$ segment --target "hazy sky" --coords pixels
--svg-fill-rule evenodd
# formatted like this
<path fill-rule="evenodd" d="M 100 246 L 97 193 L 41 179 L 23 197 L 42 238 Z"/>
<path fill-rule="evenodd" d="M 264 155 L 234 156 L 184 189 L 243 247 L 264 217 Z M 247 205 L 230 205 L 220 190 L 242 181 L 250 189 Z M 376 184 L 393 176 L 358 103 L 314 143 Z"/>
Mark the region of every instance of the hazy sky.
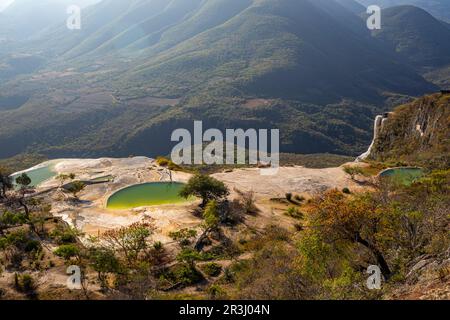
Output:
<path fill-rule="evenodd" d="M 74 4 L 80 5 L 82 7 L 96 3 L 100 1 L 101 0 L 74 0 L 73 3 Z M 0 11 L 2 11 L 9 5 L 16 0 L 0 0 Z M 34 1 L 38 1 L 40 0 L 36 0 Z M 125 1 L 127 0 L 123 0 Z"/>
<path fill-rule="evenodd" d="M 11 3 L 15 0 L 0 0 L 0 11 L 1 11 L 5 8 Z"/>

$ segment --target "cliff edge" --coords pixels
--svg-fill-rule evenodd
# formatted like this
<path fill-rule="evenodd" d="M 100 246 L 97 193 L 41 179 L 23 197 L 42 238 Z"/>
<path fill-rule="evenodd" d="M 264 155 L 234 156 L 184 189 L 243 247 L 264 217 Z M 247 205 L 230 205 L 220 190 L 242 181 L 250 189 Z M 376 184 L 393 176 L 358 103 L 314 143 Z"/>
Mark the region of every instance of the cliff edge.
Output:
<path fill-rule="evenodd" d="M 383 120 L 380 125 L 376 130 L 377 133 L 367 158 L 373 160 L 403 162 L 413 165 L 436 168 L 450 168 L 450 92 L 443 92 L 419 98 L 412 102 L 398 107 L 391 113 L 383 115 Z"/>

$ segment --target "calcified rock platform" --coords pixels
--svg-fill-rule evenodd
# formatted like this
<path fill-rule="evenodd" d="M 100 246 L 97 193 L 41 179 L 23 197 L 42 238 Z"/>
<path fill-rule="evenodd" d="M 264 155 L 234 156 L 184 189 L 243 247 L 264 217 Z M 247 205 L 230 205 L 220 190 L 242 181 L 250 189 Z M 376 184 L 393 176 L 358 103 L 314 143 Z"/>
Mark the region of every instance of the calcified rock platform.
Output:
<path fill-rule="evenodd" d="M 105 230 L 129 225 L 136 222 L 145 221 L 152 221 L 158 229 L 155 235 L 156 239 L 163 242 L 169 242 L 168 233 L 181 228 L 196 227 L 202 222 L 190 213 L 197 203 L 189 202 L 178 204 L 136 208 L 128 210 L 113 210 L 106 207 L 108 198 L 117 191 L 129 186 L 151 182 L 157 182 L 168 178 L 164 168 L 159 167 L 154 160 L 144 157 L 136 157 L 134 158 L 114 159 L 110 158 L 92 159 L 65 159 L 55 160 L 39 165 L 38 167 L 51 165 L 56 174 L 75 174 L 77 180 L 86 181 L 93 181 L 100 180 L 100 183 L 88 184 L 84 190 L 79 194 L 80 201 L 75 202 L 68 200 L 68 196 L 58 189 L 60 183 L 55 177 L 41 184 L 37 190 L 50 199 L 52 203 L 52 214 L 62 218 L 68 223 L 82 231 L 87 235 L 96 235 Z M 185 173 L 175 172 L 171 175 L 174 181 L 185 182 L 189 179 L 190 175 Z"/>
<path fill-rule="evenodd" d="M 150 206 L 125 210 L 113 210 L 106 207 L 108 198 L 117 191 L 126 187 L 138 184 L 168 180 L 166 169 L 159 167 L 153 159 L 142 157 L 120 159 L 105 158 L 97 159 L 64 159 L 54 160 L 41 164 L 37 168 L 50 165 L 57 174 L 75 174 L 77 180 L 86 181 L 101 181 L 94 184 L 89 184 L 79 195 L 80 201 L 72 201 L 59 189 L 60 183 L 55 177 L 39 185 L 37 191 L 52 201 L 52 214 L 62 218 L 71 225 L 78 228 L 87 235 L 96 235 L 101 232 L 113 228 L 129 225 L 136 222 L 147 221 L 153 222 L 156 228 L 155 239 L 164 243 L 170 243 L 169 233 L 183 228 L 200 228 L 202 221 L 193 215 L 192 211 L 198 206 L 198 202 L 188 202 L 179 204 Z M 281 210 L 278 215 L 269 199 L 279 197 L 283 198 L 287 192 L 302 194 L 312 194 L 332 188 L 356 187 L 343 171 L 342 168 L 310 169 L 302 167 L 281 167 L 276 175 L 270 176 L 262 176 L 259 169 L 241 169 L 230 172 L 219 173 L 212 175 L 227 184 L 231 191 L 231 197 L 236 196 L 236 190 L 254 192 L 261 212 L 259 216 L 252 218 L 256 224 L 262 225 L 286 218 Z M 172 172 L 172 181 L 187 182 L 191 175 L 183 172 Z"/>

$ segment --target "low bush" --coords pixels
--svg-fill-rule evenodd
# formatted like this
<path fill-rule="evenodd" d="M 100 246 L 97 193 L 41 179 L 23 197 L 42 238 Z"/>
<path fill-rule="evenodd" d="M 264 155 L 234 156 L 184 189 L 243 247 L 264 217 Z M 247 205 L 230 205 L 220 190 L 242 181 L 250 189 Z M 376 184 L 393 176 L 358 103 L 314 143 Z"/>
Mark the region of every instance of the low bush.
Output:
<path fill-rule="evenodd" d="M 72 244 L 77 242 L 77 237 L 79 236 L 79 232 L 75 229 L 70 228 L 58 227 L 58 228 L 54 230 L 50 233 L 50 237 L 59 245 L 68 244 Z"/>
<path fill-rule="evenodd" d="M 204 279 L 201 273 L 194 267 L 186 263 L 181 263 L 174 267 L 173 271 L 172 269 L 172 274 L 175 281 L 175 283 L 181 283 L 185 285 L 190 285 L 198 283 Z"/>
<path fill-rule="evenodd" d="M 343 188 L 342 192 L 345 194 L 351 194 L 351 192 L 349 188 L 345 187 L 346 188 Z"/>
<path fill-rule="evenodd" d="M 300 212 L 297 208 L 293 207 L 289 207 L 286 212 L 285 214 L 290 217 L 294 218 L 295 219 L 302 219 L 304 217 L 303 213 Z"/>
<path fill-rule="evenodd" d="M 16 273 L 14 277 L 14 285 L 17 291 L 28 294 L 32 294 L 36 291 L 37 286 L 35 281 L 31 275 L 27 274 L 20 275 Z"/>
<path fill-rule="evenodd" d="M 206 274 L 211 277 L 216 277 L 220 275 L 222 271 L 222 267 L 216 263 L 208 263 L 206 264 L 201 266 L 201 270 Z"/>
<path fill-rule="evenodd" d="M 224 299 L 226 296 L 226 291 L 220 286 L 216 284 L 214 284 L 209 287 L 208 286 L 207 292 L 210 298 L 213 299 Z"/>
<path fill-rule="evenodd" d="M 76 245 L 70 244 L 66 245 L 62 245 L 55 250 L 54 253 L 56 255 L 66 260 L 70 260 L 70 259 L 75 257 L 79 257 L 80 253 L 80 250 Z"/>
<path fill-rule="evenodd" d="M 40 242 L 36 240 L 31 240 L 31 239 L 26 242 L 24 247 L 24 251 L 28 253 L 31 252 L 37 252 L 41 251 L 42 247 Z"/>

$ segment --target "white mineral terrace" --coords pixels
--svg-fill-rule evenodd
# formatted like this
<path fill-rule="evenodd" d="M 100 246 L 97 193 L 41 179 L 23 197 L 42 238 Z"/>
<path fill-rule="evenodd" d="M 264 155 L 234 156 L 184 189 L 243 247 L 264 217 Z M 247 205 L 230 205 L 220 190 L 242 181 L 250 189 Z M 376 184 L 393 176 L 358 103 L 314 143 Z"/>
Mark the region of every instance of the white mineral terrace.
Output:
<path fill-rule="evenodd" d="M 95 235 L 108 229 L 129 225 L 144 220 L 151 221 L 156 225 L 155 239 L 166 243 L 170 242 L 169 233 L 183 228 L 198 228 L 201 223 L 200 219 L 192 215 L 192 210 L 199 204 L 195 202 L 167 205 L 160 205 L 123 210 L 112 210 L 106 208 L 106 203 L 109 197 L 118 190 L 133 185 L 169 179 L 166 169 L 159 167 L 152 158 L 141 157 L 118 159 L 105 158 L 97 159 L 60 159 L 51 161 L 53 170 L 58 174 L 75 174 L 77 180 L 89 181 L 107 176 L 113 177 L 106 182 L 89 185 L 79 194 L 80 202 L 67 201 L 67 196 L 57 188 L 61 183 L 55 178 L 46 181 L 37 188 L 37 192 L 42 192 L 52 200 L 52 213 L 89 235 Z M 311 194 L 331 188 L 341 188 L 346 187 L 357 188 L 348 176 L 343 172 L 342 168 L 312 169 L 300 167 L 281 167 L 277 175 L 271 176 L 262 176 L 259 169 L 241 169 L 230 172 L 213 174 L 214 177 L 226 183 L 231 191 L 231 197 L 236 196 L 235 188 L 241 191 L 254 191 L 261 212 L 257 223 L 265 222 L 269 223 L 275 219 L 284 219 L 282 214 L 275 214 L 269 199 L 276 197 L 284 197 L 286 193 Z M 172 172 L 172 181 L 186 182 L 192 175 L 182 172 Z M 39 166 L 45 166 L 48 162 Z"/>

